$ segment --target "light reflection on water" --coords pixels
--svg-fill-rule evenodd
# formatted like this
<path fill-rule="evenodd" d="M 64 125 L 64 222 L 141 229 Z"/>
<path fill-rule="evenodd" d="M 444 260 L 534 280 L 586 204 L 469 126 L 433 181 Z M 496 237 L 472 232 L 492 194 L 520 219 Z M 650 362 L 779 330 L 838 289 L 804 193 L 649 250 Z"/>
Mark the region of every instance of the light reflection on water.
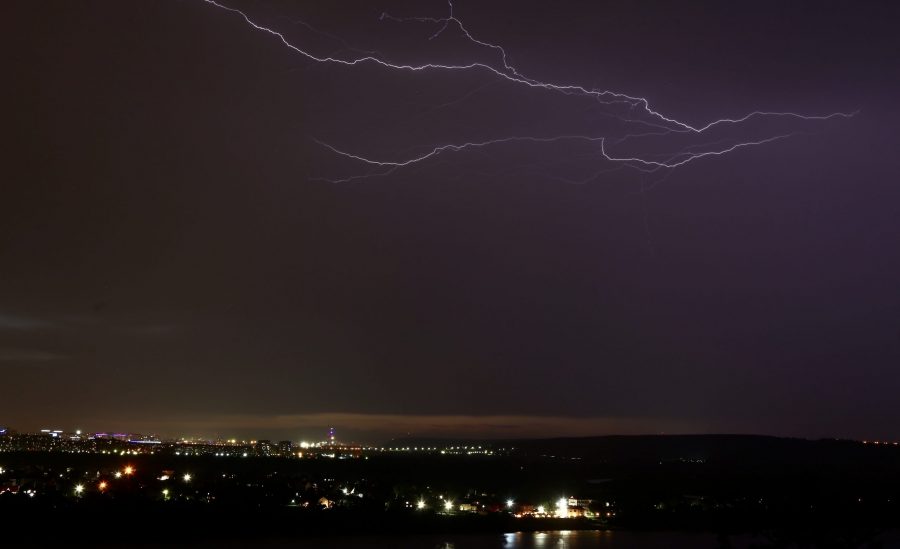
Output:
<path fill-rule="evenodd" d="M 123 545 L 107 545 L 111 549 L 183 549 L 354 549 L 358 548 L 397 549 L 585 549 L 720 549 L 724 547 L 731 549 L 749 549 L 753 547 L 765 547 L 764 540 L 742 536 L 730 538 L 726 541 L 711 533 L 611 531 L 564 531 L 520 532 L 501 534 L 385 536 L 365 536 L 314 538 L 291 540 L 260 540 L 181 543 L 130 543 Z M 900 548 L 900 531 L 890 531 L 880 538 L 880 548 L 887 549 Z"/>
<path fill-rule="evenodd" d="M 563 549 L 571 546 L 572 531 L 566 530 L 561 531 L 524 533 L 520 532 L 512 533 L 508 533 L 504 535 L 505 546 L 509 548 L 520 548 L 528 547 L 536 549 L 551 548 Z M 607 532 L 597 531 L 582 531 L 577 533 L 578 545 L 596 544 L 599 540 L 601 535 Z"/>
<path fill-rule="evenodd" d="M 674 532 L 629 532 L 602 530 L 572 531 L 563 530 L 539 532 L 516 532 L 503 534 L 500 538 L 488 535 L 468 537 L 464 536 L 432 546 L 438 549 L 494 549 L 584 549 L 588 548 L 613 549 L 715 549 L 722 547 L 720 538 L 713 534 L 684 533 Z M 750 539 L 731 539 L 728 546 L 737 549 L 743 549 L 753 545 Z M 406 544 L 397 547 L 426 547 L 411 539 Z"/>
<path fill-rule="evenodd" d="M 589 548 L 610 549 L 719 549 L 721 545 L 714 534 L 681 533 L 675 532 L 632 532 L 601 530 L 583 530 L 577 531 L 561 530 L 559 531 L 517 532 L 501 534 L 417 535 L 400 537 L 394 536 L 366 536 L 354 538 L 324 538 L 294 542 L 284 545 L 284 549 L 305 549 L 314 547 L 320 549 L 391 548 L 454 549 L 585 549 Z M 732 549 L 744 549 L 749 546 L 738 542 L 731 545 Z M 275 549 L 275 547 L 263 544 L 256 545 L 254 549 Z"/>

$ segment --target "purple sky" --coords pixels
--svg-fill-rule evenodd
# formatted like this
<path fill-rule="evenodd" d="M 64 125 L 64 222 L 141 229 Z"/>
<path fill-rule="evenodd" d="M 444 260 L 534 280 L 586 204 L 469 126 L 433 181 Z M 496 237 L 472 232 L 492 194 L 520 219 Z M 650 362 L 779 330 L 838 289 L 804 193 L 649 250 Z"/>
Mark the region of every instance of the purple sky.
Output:
<path fill-rule="evenodd" d="M 369 168 L 317 145 L 316 139 L 363 156 L 400 161 L 441 145 L 516 136 L 623 135 L 623 107 L 513 84 L 484 71 L 396 71 L 368 64 L 346 67 L 311 62 L 227 11 L 197 0 L 156 2 L 14 2 L 4 6 L 3 50 L 10 54 L 2 94 L 6 133 L 0 205 L 0 425 L 21 428 L 129 429 L 178 434 L 313 436 L 332 423 L 345 435 L 369 440 L 397 434 L 491 436 L 679 432 L 741 432 L 812 436 L 900 439 L 900 128 L 897 5 L 892 2 L 515 2 L 456 1 L 455 13 L 475 36 L 504 46 L 515 66 L 530 77 L 645 96 L 658 111 L 694 126 L 759 110 L 813 114 L 860 111 L 854 118 L 819 121 L 765 119 L 689 140 L 670 135 L 621 143 L 614 152 L 634 156 L 798 131 L 788 139 L 646 175 L 603 159 L 595 142 L 515 143 L 445 154 L 385 176 L 331 183 Z M 370 1 L 229 3 L 316 55 L 352 58 L 369 49 L 397 63 L 498 63 L 496 52 L 464 42 L 454 27 L 430 41 L 437 24 L 379 20 L 379 15 L 445 17 L 446 3 Z"/>

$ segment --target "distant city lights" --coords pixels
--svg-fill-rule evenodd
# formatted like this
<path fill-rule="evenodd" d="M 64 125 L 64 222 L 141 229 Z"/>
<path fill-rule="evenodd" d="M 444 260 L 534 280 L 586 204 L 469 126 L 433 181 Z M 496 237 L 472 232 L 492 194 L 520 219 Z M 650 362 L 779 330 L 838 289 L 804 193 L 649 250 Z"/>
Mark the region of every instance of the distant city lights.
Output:
<path fill-rule="evenodd" d="M 105 499 L 127 493 L 129 498 L 138 493 L 163 505 L 201 501 L 214 504 L 221 496 L 216 493 L 220 489 L 262 487 L 268 488 L 284 482 L 297 486 L 279 503 L 293 507 L 328 509 L 353 506 L 357 500 L 366 499 L 369 505 L 378 497 L 367 479 L 323 478 L 318 482 L 295 485 L 296 480 L 275 470 L 259 481 L 244 480 L 224 463 L 220 473 L 195 476 L 184 456 L 215 456 L 226 459 L 267 457 L 294 458 L 307 454 L 312 458 L 352 459 L 369 457 L 381 452 L 431 452 L 469 456 L 473 453 L 484 455 L 507 455 L 513 449 L 472 446 L 416 446 L 391 449 L 336 442 L 299 443 L 288 441 L 235 441 L 191 439 L 164 440 L 161 454 L 171 456 L 181 464 L 159 466 L 157 461 L 137 461 L 145 458 L 110 458 L 122 460 L 108 469 L 99 463 L 96 469 L 77 466 L 55 471 L 45 488 L 37 478 L 37 491 L 20 480 L 19 471 L 13 471 L 14 482 L 0 484 L 0 494 L 21 494 L 25 497 L 43 496 L 61 490 L 80 505 L 87 505 L 92 498 Z M 561 490 L 550 491 L 540 499 L 530 500 L 515 496 L 511 493 L 492 495 L 488 492 L 461 491 L 457 486 L 449 495 L 446 487 L 433 491 L 431 486 L 419 486 L 400 500 L 386 500 L 386 506 L 401 505 L 421 516 L 435 515 L 458 516 L 469 514 L 502 514 L 510 517 L 543 520 L 585 518 L 610 521 L 618 509 L 608 501 L 596 503 L 590 499 L 560 497 Z M 123 435 L 119 438 L 102 438 L 89 434 L 75 440 L 67 434 L 57 438 L 43 434 L 26 435 L 18 442 L 13 439 L 0 440 L 17 442 L 20 446 L 8 444 L 2 451 L 48 441 L 51 446 L 37 445 L 41 451 L 121 455 L 119 450 L 139 435 Z M 11 470 L 0 468 L 4 481 Z M 297 450 L 304 445 L 308 450 L 302 453 Z M 142 449 L 142 455 L 155 453 Z M 602 513 L 596 507 L 605 505 Z"/>

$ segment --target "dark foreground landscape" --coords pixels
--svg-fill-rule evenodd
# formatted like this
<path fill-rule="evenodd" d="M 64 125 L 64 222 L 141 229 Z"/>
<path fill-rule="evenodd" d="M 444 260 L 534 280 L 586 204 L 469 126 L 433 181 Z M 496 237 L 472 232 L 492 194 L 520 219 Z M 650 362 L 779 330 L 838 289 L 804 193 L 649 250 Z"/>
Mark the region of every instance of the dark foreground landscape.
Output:
<path fill-rule="evenodd" d="M 235 455 L 185 455 L 161 448 L 151 453 L 67 451 L 8 451 L 0 454 L 0 505 L 6 541 L 119 546 L 204 543 L 272 547 L 434 546 L 483 547 L 893 547 L 900 524 L 900 451 L 894 444 L 828 440 L 818 441 L 747 436 L 648 436 L 480 442 L 478 452 L 450 453 L 426 449 L 458 447 L 447 441 L 425 440 L 392 441 L 394 447 L 422 448 L 418 451 L 387 452 L 376 448 L 341 452 L 341 448 L 275 457 Z"/>

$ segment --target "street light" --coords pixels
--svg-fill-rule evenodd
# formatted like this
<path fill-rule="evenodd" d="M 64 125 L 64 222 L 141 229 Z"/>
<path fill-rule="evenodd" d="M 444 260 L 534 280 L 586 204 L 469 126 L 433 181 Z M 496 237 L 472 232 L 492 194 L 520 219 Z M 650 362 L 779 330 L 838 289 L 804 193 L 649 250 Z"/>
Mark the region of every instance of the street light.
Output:
<path fill-rule="evenodd" d="M 184 479 L 182 480 L 186 483 L 190 482 L 192 478 L 191 474 L 187 473 L 185 473 L 182 478 Z"/>
<path fill-rule="evenodd" d="M 74 490 L 76 494 L 76 495 L 80 495 L 83 493 L 84 489 L 84 485 L 83 484 L 79 484 L 75 486 Z"/>

